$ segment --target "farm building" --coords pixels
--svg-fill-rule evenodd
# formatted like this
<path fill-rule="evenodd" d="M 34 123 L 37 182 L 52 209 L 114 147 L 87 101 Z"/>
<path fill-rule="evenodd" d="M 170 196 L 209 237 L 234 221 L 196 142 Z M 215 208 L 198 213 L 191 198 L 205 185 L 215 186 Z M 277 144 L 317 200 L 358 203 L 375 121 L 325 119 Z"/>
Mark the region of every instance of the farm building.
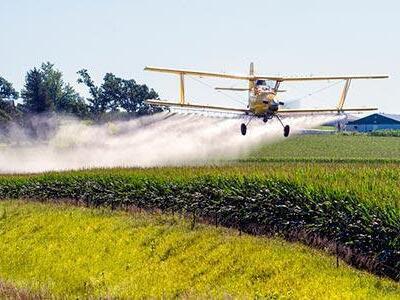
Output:
<path fill-rule="evenodd" d="M 350 121 L 346 125 L 346 130 L 350 131 L 369 132 L 377 130 L 400 130 L 400 115 L 383 114 L 379 113 L 373 114 L 356 120 Z"/>

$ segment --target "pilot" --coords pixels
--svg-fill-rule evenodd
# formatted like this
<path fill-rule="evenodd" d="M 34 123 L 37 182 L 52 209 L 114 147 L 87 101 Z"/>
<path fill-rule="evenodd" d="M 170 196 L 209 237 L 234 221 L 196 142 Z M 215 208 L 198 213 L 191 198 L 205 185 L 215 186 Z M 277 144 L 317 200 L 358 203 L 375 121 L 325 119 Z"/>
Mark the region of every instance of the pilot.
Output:
<path fill-rule="evenodd" d="M 266 86 L 266 81 L 264 80 L 256 80 L 256 86 Z"/>
<path fill-rule="evenodd" d="M 264 91 L 266 87 L 266 83 L 265 80 L 256 80 L 255 85 L 256 89 L 255 87 L 255 94 L 257 95 L 261 93 L 262 93 L 263 89 Z"/>

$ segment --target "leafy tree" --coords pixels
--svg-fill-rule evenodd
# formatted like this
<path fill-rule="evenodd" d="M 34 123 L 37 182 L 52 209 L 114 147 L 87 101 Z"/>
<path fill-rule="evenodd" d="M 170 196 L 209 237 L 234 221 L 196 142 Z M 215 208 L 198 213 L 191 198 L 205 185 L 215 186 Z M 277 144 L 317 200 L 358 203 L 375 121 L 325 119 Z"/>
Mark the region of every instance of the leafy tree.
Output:
<path fill-rule="evenodd" d="M 0 77 L 0 124 L 2 128 L 5 125 L 10 121 L 18 121 L 21 113 L 16 107 L 14 102 L 18 97 L 18 92 L 13 88 L 12 84 L 2 77 Z"/>
<path fill-rule="evenodd" d="M 104 81 L 100 87 L 100 94 L 101 102 L 105 104 L 108 110 L 113 111 L 111 112 L 119 111 L 119 103 L 122 96 L 123 90 L 123 80 L 117 77 L 111 73 L 106 73 L 105 78 L 104 76 Z"/>
<path fill-rule="evenodd" d="M 149 89 L 146 85 L 137 84 L 133 79 L 128 80 L 117 77 L 111 73 L 106 73 L 100 86 L 96 86 L 85 68 L 77 72 L 79 75 L 78 83 L 83 83 L 88 87 L 91 98 L 87 99 L 92 113 L 98 116 L 106 113 L 107 112 L 116 112 L 122 110 L 135 115 L 151 114 L 162 109 L 156 109 L 144 103 L 144 100 L 152 98 L 158 98 L 158 94 L 153 89 Z"/>
<path fill-rule="evenodd" d="M 2 127 L 11 121 L 18 121 L 18 118 L 20 114 L 18 110 L 15 106 L 13 101 L 1 100 L 0 101 L 0 127 Z"/>
<path fill-rule="evenodd" d="M 54 112 L 74 114 L 80 117 L 85 117 L 89 114 L 85 103 L 82 97 L 68 84 L 64 83 L 62 78 L 62 74 L 59 70 L 55 69 L 53 64 L 48 62 L 42 64 L 40 69 L 35 68 L 27 72 L 25 83 L 25 87 L 22 93 L 22 97 L 24 100 L 24 107 L 27 112 L 34 113 Z"/>
<path fill-rule="evenodd" d="M 1 100 L 6 99 L 17 99 L 18 97 L 18 92 L 13 88 L 12 84 L 0 76 L 0 98 Z"/>
<path fill-rule="evenodd" d="M 124 80 L 122 86 L 123 91 L 122 96 L 119 101 L 120 107 L 127 111 L 131 113 L 135 113 L 139 115 L 143 115 L 161 111 L 161 109 L 153 107 L 144 103 L 145 99 L 158 99 L 158 95 L 153 89 L 149 89 L 145 84 L 141 85 L 137 84 L 132 78 L 131 80 Z"/>
<path fill-rule="evenodd" d="M 74 115 L 83 118 L 89 117 L 89 111 L 87 105 L 84 100 L 73 88 L 70 84 L 66 84 L 63 88 L 63 93 L 58 99 L 56 103 L 56 111 Z"/>
<path fill-rule="evenodd" d="M 102 98 L 100 97 L 100 93 L 99 89 L 95 84 L 88 73 L 87 69 L 83 69 L 79 71 L 76 73 L 80 76 L 77 81 L 78 83 L 82 83 L 86 85 L 89 89 L 89 94 L 90 92 L 91 98 L 90 98 L 85 99 L 87 100 L 89 104 L 89 108 L 90 112 L 96 115 L 103 113 L 107 110 L 107 103 L 102 102 Z"/>
<path fill-rule="evenodd" d="M 24 101 L 24 110 L 28 112 L 35 113 L 51 112 L 54 108 L 54 102 L 51 101 L 46 90 L 43 73 L 40 69 L 35 68 L 32 70 L 28 71 L 25 80 L 25 84 L 24 88 L 21 93 L 21 95 Z"/>

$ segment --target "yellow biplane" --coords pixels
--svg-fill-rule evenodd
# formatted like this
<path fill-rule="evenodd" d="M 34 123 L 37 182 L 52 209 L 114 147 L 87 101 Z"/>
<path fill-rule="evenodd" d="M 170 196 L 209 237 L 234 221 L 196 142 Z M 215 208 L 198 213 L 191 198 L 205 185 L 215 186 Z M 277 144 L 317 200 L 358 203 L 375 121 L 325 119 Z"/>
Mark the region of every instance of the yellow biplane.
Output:
<path fill-rule="evenodd" d="M 145 67 L 144 70 L 165 73 L 175 74 L 179 76 L 180 84 L 180 97 L 179 102 L 173 102 L 154 99 L 144 101 L 148 104 L 159 106 L 189 109 L 197 109 L 213 111 L 221 111 L 238 113 L 247 116 L 261 118 L 266 122 L 274 117 L 276 117 L 282 125 L 285 137 L 289 136 L 290 129 L 289 125 L 284 125 L 280 116 L 290 114 L 322 114 L 331 113 L 342 114 L 346 112 L 360 112 L 376 110 L 378 108 L 343 108 L 350 86 L 351 80 L 362 79 L 381 79 L 388 78 L 388 75 L 345 76 L 303 77 L 283 77 L 259 75 L 254 74 L 254 64 L 251 62 L 249 75 L 239 75 L 220 73 L 215 73 L 191 70 L 172 69 L 155 67 Z M 319 80 L 345 80 L 344 86 L 337 105 L 335 108 L 311 109 L 285 109 L 279 108 L 285 104 L 275 100 L 277 94 L 284 91 L 279 89 L 282 82 L 308 81 L 317 81 Z M 229 88 L 217 87 L 216 90 L 244 91 L 248 91 L 248 105 L 246 109 L 234 108 L 186 103 L 185 94 L 185 88 L 184 79 L 185 75 L 204 77 L 212 77 L 241 80 L 248 82 L 248 87 L 244 88 Z M 247 124 L 241 123 L 241 135 L 245 135 L 247 131 Z"/>

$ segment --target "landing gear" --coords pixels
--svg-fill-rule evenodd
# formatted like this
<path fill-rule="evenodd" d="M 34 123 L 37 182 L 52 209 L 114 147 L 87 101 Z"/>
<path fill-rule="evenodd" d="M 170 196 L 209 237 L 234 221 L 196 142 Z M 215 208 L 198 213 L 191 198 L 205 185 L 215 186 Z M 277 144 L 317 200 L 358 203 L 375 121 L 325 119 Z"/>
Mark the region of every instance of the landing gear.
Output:
<path fill-rule="evenodd" d="M 247 127 L 250 123 L 253 120 L 254 116 L 251 116 L 247 123 L 248 124 L 242 123 L 241 126 L 241 133 L 243 136 L 246 135 L 247 131 Z"/>
<path fill-rule="evenodd" d="M 288 137 L 290 132 L 290 127 L 291 126 L 287 125 L 285 126 L 284 127 L 284 137 Z"/>
<path fill-rule="evenodd" d="M 284 137 L 288 137 L 290 133 L 290 126 L 288 125 L 284 125 L 282 121 L 278 115 L 276 114 L 269 114 L 271 115 L 267 115 L 263 116 L 263 120 L 265 124 L 268 120 L 274 118 L 272 117 L 276 117 L 279 121 L 281 124 L 283 128 L 283 133 Z M 241 133 L 244 137 L 246 135 L 247 131 L 247 125 L 251 122 L 252 118 L 248 121 L 248 123 L 247 124 L 243 123 L 241 125 Z"/>
<path fill-rule="evenodd" d="M 284 131 L 284 137 L 288 137 L 290 132 L 290 126 L 288 125 L 284 125 L 282 121 L 278 115 L 276 115 L 277 118 L 283 127 Z"/>
<path fill-rule="evenodd" d="M 245 134 L 246 136 L 247 128 L 246 124 L 242 123 L 241 126 L 241 133 L 244 137 Z"/>

